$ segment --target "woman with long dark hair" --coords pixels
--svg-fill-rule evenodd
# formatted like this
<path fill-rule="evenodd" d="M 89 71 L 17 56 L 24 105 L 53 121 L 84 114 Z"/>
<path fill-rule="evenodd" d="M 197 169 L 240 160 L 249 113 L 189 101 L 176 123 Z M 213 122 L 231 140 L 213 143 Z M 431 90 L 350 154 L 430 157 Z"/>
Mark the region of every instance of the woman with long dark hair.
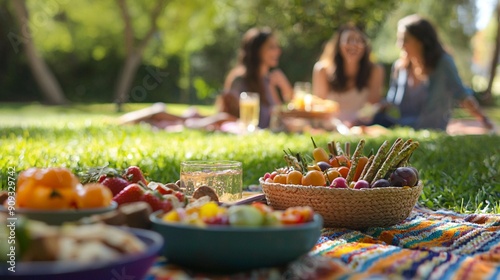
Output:
<path fill-rule="evenodd" d="M 338 119 L 349 126 L 357 124 L 360 110 L 367 104 L 374 104 L 380 101 L 384 76 L 384 69 L 379 65 L 372 63 L 370 59 L 370 47 L 367 39 L 360 29 L 353 25 L 344 25 L 339 28 L 332 38 L 328 41 L 318 62 L 314 65 L 313 74 L 313 94 L 325 99 L 329 99 L 337 102 L 339 106 Z"/>
<path fill-rule="evenodd" d="M 397 39 L 401 52 L 400 58 L 393 64 L 390 86 L 386 99 L 388 106 L 384 106 L 390 108 L 375 116 L 374 123 L 389 127 L 395 125 L 408 126 L 418 129 L 427 129 L 446 130 L 456 100 L 482 123 L 488 129 L 494 128 L 490 121 L 481 111 L 471 91 L 463 85 L 452 57 L 445 51 L 439 40 L 436 30 L 429 21 L 417 15 L 409 15 L 398 22 Z"/>
<path fill-rule="evenodd" d="M 270 28 L 253 28 L 249 30 L 244 34 L 239 51 L 237 65 L 231 70 L 226 79 L 224 86 L 225 91 L 237 96 L 244 91 L 255 92 L 259 94 L 260 98 L 260 105 L 259 128 L 268 128 L 270 124 L 271 115 L 273 107 L 287 102 L 291 100 L 293 93 L 292 86 L 282 71 L 276 68 L 278 66 L 281 50 L 277 39 L 273 34 Z M 238 104 L 235 104 L 236 109 Z"/>

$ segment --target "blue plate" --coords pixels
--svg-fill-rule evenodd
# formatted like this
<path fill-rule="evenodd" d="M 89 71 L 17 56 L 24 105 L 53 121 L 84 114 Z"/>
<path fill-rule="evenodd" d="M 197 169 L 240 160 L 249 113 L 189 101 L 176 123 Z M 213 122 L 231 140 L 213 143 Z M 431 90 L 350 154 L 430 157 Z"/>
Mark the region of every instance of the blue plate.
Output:
<path fill-rule="evenodd" d="M 8 271 L 9 266 L 2 264 L 0 266 L 0 279 L 51 280 L 84 280 L 115 279 L 143 279 L 149 269 L 154 263 L 163 244 L 163 239 L 158 233 L 147 230 L 127 228 L 122 228 L 130 232 L 142 240 L 146 244 L 147 248 L 144 252 L 137 254 L 124 255 L 116 260 L 110 261 L 102 261 L 91 263 L 85 263 L 58 261 L 48 262 L 17 262 L 15 268 L 15 272 Z"/>
<path fill-rule="evenodd" d="M 319 239 L 323 223 L 323 219 L 319 214 L 315 214 L 313 221 L 305 224 L 270 227 L 248 228 L 244 227 L 212 226 L 202 228 L 194 226 L 163 222 L 160 217 L 162 213 L 159 211 L 151 214 L 150 219 L 153 224 L 152 228 L 163 236 L 165 243 L 162 253 L 166 258 L 168 262 L 197 270 L 211 272 L 233 272 L 249 270 L 257 268 L 282 266 L 306 254 L 312 249 Z"/>

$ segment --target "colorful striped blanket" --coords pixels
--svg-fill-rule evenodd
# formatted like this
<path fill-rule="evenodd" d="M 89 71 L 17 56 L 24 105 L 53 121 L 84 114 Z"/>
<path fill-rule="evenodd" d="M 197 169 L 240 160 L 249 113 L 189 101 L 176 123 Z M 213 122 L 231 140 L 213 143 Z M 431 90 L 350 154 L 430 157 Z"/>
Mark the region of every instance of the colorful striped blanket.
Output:
<path fill-rule="evenodd" d="M 431 211 L 425 208 L 415 207 L 410 216 L 404 221 L 394 226 L 386 228 L 371 228 L 361 231 L 344 229 L 324 228 L 318 242 L 309 255 L 294 262 L 285 268 L 265 269 L 237 275 L 216 276 L 202 275 L 163 263 L 158 264 L 152 271 L 149 279 L 229 279 L 233 278 L 242 279 L 441 279 L 500 279 L 500 215 L 482 214 L 459 214 L 448 211 Z"/>

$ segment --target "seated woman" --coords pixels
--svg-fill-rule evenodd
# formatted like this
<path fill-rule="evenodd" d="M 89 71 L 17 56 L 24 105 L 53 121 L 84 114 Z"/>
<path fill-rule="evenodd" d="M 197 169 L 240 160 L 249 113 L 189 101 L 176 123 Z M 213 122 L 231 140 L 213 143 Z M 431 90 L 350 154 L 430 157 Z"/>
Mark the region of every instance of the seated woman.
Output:
<path fill-rule="evenodd" d="M 321 56 L 314 66 L 312 79 L 313 93 L 319 97 L 325 99 L 329 99 L 338 102 L 338 114 L 337 118 L 345 125 L 349 127 L 360 124 L 358 117 L 362 108 L 368 104 L 376 104 L 380 101 L 384 79 L 384 71 L 382 67 L 371 62 L 370 59 L 370 49 L 367 39 L 361 31 L 356 27 L 352 25 L 343 25 L 337 32 L 327 43 Z"/>
<path fill-rule="evenodd" d="M 124 115 L 121 119 L 121 123 L 130 123 L 145 122 L 157 127 L 167 129 L 173 126 L 196 129 L 219 130 L 234 132 L 238 131 L 235 125 L 239 117 L 239 94 L 244 91 L 257 92 L 260 97 L 260 105 L 259 128 L 269 128 L 271 116 L 274 106 L 287 102 L 292 98 L 293 92 L 292 86 L 282 71 L 276 68 L 281 52 L 277 39 L 269 28 L 252 28 L 245 33 L 239 51 L 238 64 L 230 72 L 225 81 L 223 93 L 217 98 L 216 105 L 218 112 L 210 116 L 202 116 L 195 112 L 180 116 L 167 113 L 164 105 L 158 104 L 151 107 Z"/>
<path fill-rule="evenodd" d="M 260 112 L 258 128 L 268 128 L 270 125 L 271 116 L 274 106 L 290 101 L 293 95 L 293 89 L 290 83 L 282 71 L 276 68 L 278 65 L 281 52 L 277 39 L 269 28 L 252 28 L 244 34 L 239 52 L 237 65 L 230 71 L 226 78 L 224 85 L 225 94 L 231 95 L 234 100 L 239 100 L 240 93 L 245 91 L 258 93 L 260 98 Z M 227 111 L 231 111 L 239 117 L 238 102 L 234 102 L 233 108 L 226 108 Z"/>
<path fill-rule="evenodd" d="M 401 49 L 401 58 L 394 63 L 392 70 L 390 88 L 386 98 L 385 109 L 375 116 L 374 123 L 389 127 L 396 125 L 407 126 L 417 129 L 427 129 L 446 130 L 451 116 L 455 100 L 459 102 L 488 129 L 492 129 L 493 125 L 490 121 L 481 111 L 471 92 L 463 86 L 452 57 L 445 51 L 440 42 L 436 31 L 430 22 L 417 15 L 410 15 L 398 21 L 398 44 Z"/>

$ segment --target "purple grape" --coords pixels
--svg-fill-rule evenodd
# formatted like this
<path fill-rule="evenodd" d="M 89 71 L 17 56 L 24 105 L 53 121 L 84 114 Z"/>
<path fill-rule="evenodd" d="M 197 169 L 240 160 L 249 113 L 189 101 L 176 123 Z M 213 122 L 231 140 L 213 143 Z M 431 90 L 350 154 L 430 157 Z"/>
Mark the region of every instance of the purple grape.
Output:
<path fill-rule="evenodd" d="M 398 187 L 408 186 L 412 187 L 415 186 L 418 181 L 418 177 L 417 175 L 412 168 L 408 167 L 399 167 L 390 175 L 390 179 L 389 179 L 392 186 L 400 186 Z"/>
<path fill-rule="evenodd" d="M 391 186 L 391 184 L 388 180 L 384 179 L 380 179 L 376 181 L 371 185 L 371 188 L 382 188 Z"/>
<path fill-rule="evenodd" d="M 328 163 L 323 161 L 319 161 L 318 163 L 317 161 L 317 165 L 321 170 L 322 171 L 329 170 L 327 169 L 331 168 L 331 165 Z"/>

